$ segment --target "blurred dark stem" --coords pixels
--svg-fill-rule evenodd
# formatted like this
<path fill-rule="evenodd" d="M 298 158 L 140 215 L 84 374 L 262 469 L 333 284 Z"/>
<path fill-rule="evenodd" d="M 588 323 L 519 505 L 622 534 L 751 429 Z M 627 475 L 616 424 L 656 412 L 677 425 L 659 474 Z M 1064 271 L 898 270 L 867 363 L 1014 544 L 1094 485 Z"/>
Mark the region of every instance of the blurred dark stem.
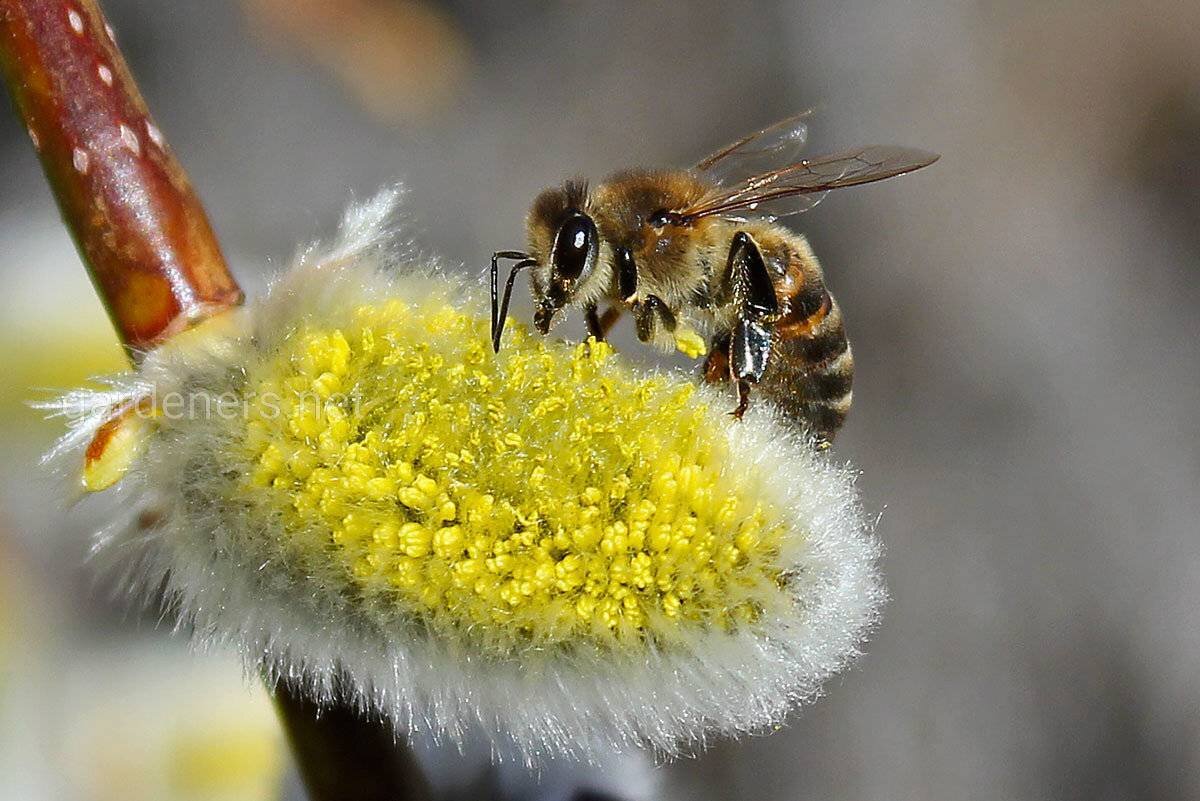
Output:
<path fill-rule="evenodd" d="M 95 0 L 0 0 L 0 67 L 15 108 L 30 135 L 64 219 L 97 290 L 131 358 L 196 323 L 240 303 L 243 294 L 227 268 L 206 215 L 183 170 L 148 113 L 144 101 Z M 279 710 L 313 801 L 428 798 L 428 789 L 412 755 L 385 725 L 361 719 L 350 708 L 328 708 L 318 718 L 315 707 L 281 689 L 278 698 Z"/>
<path fill-rule="evenodd" d="M 430 789 L 414 756 L 397 738 L 391 726 L 382 721 L 365 719 L 344 705 L 323 709 L 280 684 L 275 693 L 276 703 L 300 770 L 312 801 L 333 801 L 337 799 L 353 799 L 357 801 L 424 801 L 431 797 Z"/>

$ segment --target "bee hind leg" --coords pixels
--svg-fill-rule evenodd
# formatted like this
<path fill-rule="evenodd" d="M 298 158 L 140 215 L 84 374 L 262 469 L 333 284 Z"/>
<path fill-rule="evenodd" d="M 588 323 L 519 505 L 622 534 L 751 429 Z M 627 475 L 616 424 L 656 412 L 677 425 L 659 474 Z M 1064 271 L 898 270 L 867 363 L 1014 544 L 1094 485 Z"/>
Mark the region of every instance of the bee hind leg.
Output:
<path fill-rule="evenodd" d="M 735 327 L 730 345 L 729 370 L 731 378 L 736 381 L 738 394 L 738 404 L 732 415 L 740 420 L 749 405 L 750 386 L 761 379 L 766 369 L 771 349 L 772 333 L 770 325 L 748 319 L 740 319 Z"/>
<path fill-rule="evenodd" d="M 750 386 L 759 382 L 766 371 L 772 347 L 774 325 L 779 316 L 779 304 L 771 277 L 757 244 L 748 233 L 738 232 L 731 243 L 727 266 L 727 270 L 733 281 L 735 303 L 738 308 L 738 315 L 729 344 L 729 375 L 737 383 L 738 405 L 732 413 L 739 420 L 748 407 Z"/>
<path fill-rule="evenodd" d="M 736 383 L 738 398 L 738 406 L 729 414 L 740 420 L 749 406 L 749 398 L 752 375 L 745 378 L 738 378 L 735 374 L 731 359 L 731 338 L 727 333 L 714 338 L 702 369 L 704 382 L 712 384 L 720 383 L 733 378 Z"/>
<path fill-rule="evenodd" d="M 737 385 L 738 399 L 737 407 L 729 414 L 738 420 L 741 420 L 745 412 L 749 406 L 750 382 L 746 381 L 738 381 Z"/>

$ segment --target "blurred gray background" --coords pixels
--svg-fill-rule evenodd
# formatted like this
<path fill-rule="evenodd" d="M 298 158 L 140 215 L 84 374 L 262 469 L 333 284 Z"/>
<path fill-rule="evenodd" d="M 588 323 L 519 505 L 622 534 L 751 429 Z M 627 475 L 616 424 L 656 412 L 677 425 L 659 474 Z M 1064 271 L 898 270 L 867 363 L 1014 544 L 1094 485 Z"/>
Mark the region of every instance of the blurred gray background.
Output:
<path fill-rule="evenodd" d="M 863 469 L 861 485 L 887 548 L 885 569 L 893 600 L 865 659 L 775 735 L 716 745 L 706 755 L 665 767 L 652 797 L 686 799 L 1183 799 L 1200 797 L 1200 499 L 1200 4 L 1180 2 L 798 2 L 482 3 L 385 0 L 103 0 L 151 108 L 203 197 L 237 275 L 249 288 L 286 263 L 297 244 L 331 229 L 344 203 L 397 179 L 407 184 L 412 235 L 421 248 L 479 275 L 491 250 L 523 246 L 523 212 L 540 187 L 577 173 L 595 177 L 624 166 L 685 166 L 726 141 L 812 105 L 809 153 L 876 141 L 924 147 L 944 154 L 933 168 L 883 184 L 839 193 L 791 224 L 808 234 L 846 313 L 858 365 L 854 409 L 836 451 Z M 32 464 L 57 431 L 20 404 L 38 387 L 63 386 L 119 365 L 119 354 L 57 215 L 25 133 L 6 107 L 0 122 L 0 427 L 0 797 L 18 799 L 258 799 L 298 793 L 268 705 L 225 659 L 190 657 L 168 633 L 130 617 L 89 577 L 84 520 L 62 510 Z"/>

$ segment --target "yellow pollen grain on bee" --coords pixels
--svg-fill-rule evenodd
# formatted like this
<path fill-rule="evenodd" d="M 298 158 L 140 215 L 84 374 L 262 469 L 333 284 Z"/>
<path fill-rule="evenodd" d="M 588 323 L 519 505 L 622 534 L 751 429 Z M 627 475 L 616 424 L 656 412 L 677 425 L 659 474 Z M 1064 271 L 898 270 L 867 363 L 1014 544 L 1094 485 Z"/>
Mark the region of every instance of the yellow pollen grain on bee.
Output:
<path fill-rule="evenodd" d="M 690 359 L 696 359 L 708 352 L 707 344 L 701 335 L 693 329 L 681 325 L 674 335 L 674 342 L 676 349 Z"/>
<path fill-rule="evenodd" d="M 337 327 L 308 323 L 248 373 L 248 415 L 241 437 L 248 466 L 239 495 L 278 519 L 303 572 L 336 576 L 376 622 L 407 619 L 450 635 L 476 639 L 491 653 L 582 643 L 617 648 L 650 639 L 668 644 L 694 631 L 750 625 L 774 605 L 788 603 L 779 551 L 791 521 L 765 499 L 764 476 L 727 469 L 729 443 L 720 426 L 725 414 L 696 400 L 694 384 L 624 368 L 607 343 L 590 340 L 572 347 L 530 336 L 517 325 L 498 356 L 487 347 L 488 323 L 435 298 L 415 305 L 391 300 L 357 306 Z"/>

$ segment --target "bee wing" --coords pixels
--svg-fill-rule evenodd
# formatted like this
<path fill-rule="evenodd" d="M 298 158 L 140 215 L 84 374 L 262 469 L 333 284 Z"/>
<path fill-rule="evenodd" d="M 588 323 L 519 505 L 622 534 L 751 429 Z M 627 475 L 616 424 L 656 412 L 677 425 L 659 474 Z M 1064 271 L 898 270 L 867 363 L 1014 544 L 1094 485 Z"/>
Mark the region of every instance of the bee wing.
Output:
<path fill-rule="evenodd" d="M 812 112 L 807 110 L 742 138 L 718 150 L 699 162 L 694 169 L 703 174 L 705 178 L 719 186 L 739 182 L 772 166 L 795 162 L 807 141 L 808 129 L 806 120 Z"/>
<path fill-rule="evenodd" d="M 736 184 L 720 187 L 689 208 L 678 210 L 678 216 L 685 221 L 716 215 L 737 217 L 741 214 L 776 217 L 802 212 L 815 206 L 827 191 L 879 181 L 919 169 L 935 162 L 940 156 L 926 151 L 902 147 L 873 145 L 802 161 L 752 176 Z"/>

